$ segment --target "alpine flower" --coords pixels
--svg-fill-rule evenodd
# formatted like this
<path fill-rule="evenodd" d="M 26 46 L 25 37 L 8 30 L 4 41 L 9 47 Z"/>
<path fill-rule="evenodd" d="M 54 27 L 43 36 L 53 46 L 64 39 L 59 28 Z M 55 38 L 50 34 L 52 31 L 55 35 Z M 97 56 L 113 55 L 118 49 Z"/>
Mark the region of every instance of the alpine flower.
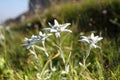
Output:
<path fill-rule="evenodd" d="M 54 25 L 53 25 L 50 23 L 48 23 L 50 27 L 51 28 L 45 28 L 42 30 L 46 30 L 50 32 L 54 32 L 56 37 L 56 38 L 60 37 L 60 33 L 63 32 L 73 32 L 71 30 L 67 29 L 66 30 L 67 26 L 72 25 L 69 23 L 61 24 L 60 25 L 56 19 L 54 21 Z"/>
<path fill-rule="evenodd" d="M 90 46 L 92 48 L 101 48 L 95 44 L 97 43 L 97 42 L 103 39 L 103 37 L 95 36 L 94 37 L 94 33 L 90 33 L 92 34 L 88 37 L 84 36 L 81 36 L 82 39 L 78 40 L 82 42 L 87 42 Z"/>
<path fill-rule="evenodd" d="M 32 45 L 33 45 L 38 42 L 42 42 L 44 45 L 45 39 L 49 36 L 53 34 L 44 34 L 46 33 L 43 34 L 40 30 L 39 35 L 35 36 L 36 35 L 32 35 L 30 39 L 26 38 L 23 40 L 27 43 L 22 45 L 22 46 L 26 46 L 28 50 Z"/>

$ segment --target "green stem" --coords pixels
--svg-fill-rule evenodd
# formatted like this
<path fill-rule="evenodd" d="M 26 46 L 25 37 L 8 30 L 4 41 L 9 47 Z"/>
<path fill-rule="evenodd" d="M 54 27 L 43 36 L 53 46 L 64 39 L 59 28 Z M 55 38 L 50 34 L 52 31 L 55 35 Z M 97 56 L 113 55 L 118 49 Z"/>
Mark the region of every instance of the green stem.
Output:
<path fill-rule="evenodd" d="M 81 75 L 85 70 L 86 68 L 87 70 L 86 61 L 90 54 L 91 49 L 90 45 L 87 51 L 86 55 L 83 59 L 83 68 L 80 73 Z"/>
<path fill-rule="evenodd" d="M 62 58 L 64 65 L 65 63 L 65 61 L 63 52 L 61 46 L 61 42 L 59 37 L 58 39 L 58 43 L 60 54 Z"/>
<path fill-rule="evenodd" d="M 40 71 L 40 67 L 41 68 L 39 60 L 35 50 L 35 48 L 36 47 L 32 46 L 34 53 L 35 58 L 35 62 L 39 70 L 37 71 Z"/>
<path fill-rule="evenodd" d="M 53 53 L 48 59 L 43 68 L 41 72 L 40 77 L 41 77 L 45 70 L 50 61 L 53 59 Z"/>
<path fill-rule="evenodd" d="M 89 47 L 86 55 L 84 59 L 83 60 L 83 65 L 85 66 L 86 65 L 86 61 L 90 54 L 91 48 L 92 47 Z"/>
<path fill-rule="evenodd" d="M 44 42 L 44 40 L 42 43 L 43 47 L 45 50 L 44 51 L 47 57 L 49 56 L 46 49 Z"/>

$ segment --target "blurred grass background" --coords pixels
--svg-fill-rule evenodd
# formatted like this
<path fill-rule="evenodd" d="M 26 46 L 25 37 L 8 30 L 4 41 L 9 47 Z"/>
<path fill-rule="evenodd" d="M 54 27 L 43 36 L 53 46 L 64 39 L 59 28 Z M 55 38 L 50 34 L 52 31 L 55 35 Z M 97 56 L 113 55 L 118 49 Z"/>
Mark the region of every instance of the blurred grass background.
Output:
<path fill-rule="evenodd" d="M 71 65 L 72 66 L 78 65 L 79 62 L 82 61 L 85 46 L 82 44 L 78 42 L 78 40 L 82 34 L 88 34 L 94 31 L 97 35 L 98 34 L 104 38 L 100 44 L 102 49 L 102 50 L 96 49 L 98 50 L 92 50 L 88 60 L 91 64 L 88 68 L 91 73 L 88 77 L 90 77 L 94 80 L 119 80 L 120 78 L 120 0 L 81 0 L 80 2 L 74 3 L 70 2 L 52 6 L 41 13 L 36 13 L 35 15 L 28 18 L 21 23 L 10 23 L 9 26 L 11 26 L 12 36 L 14 37 L 11 37 L 9 33 L 3 30 L 3 32 L 5 36 L 4 45 L 0 45 L 0 55 L 1 57 L 0 62 L 1 60 L 0 67 L 0 79 L 3 80 L 21 80 L 22 77 L 23 79 L 24 80 L 36 80 L 35 76 L 36 68 L 35 64 L 34 63 L 31 59 L 32 59 L 32 55 L 30 55 L 28 50 L 27 50 L 20 45 L 24 43 L 24 37 L 29 37 L 29 39 L 32 34 L 38 34 L 38 33 L 42 28 L 49 27 L 48 22 L 54 23 L 53 22 L 54 19 L 57 19 L 60 23 L 69 22 L 72 24 L 69 28 L 74 32 L 71 34 L 67 34 L 70 36 L 65 39 L 65 43 L 62 44 L 64 45 L 63 49 L 67 58 L 68 54 L 67 50 L 72 50 Z M 55 53 L 57 52 L 55 47 L 48 41 L 46 45 L 48 49 L 51 53 Z M 40 62 L 45 62 L 46 58 L 43 54 L 43 52 L 38 50 L 37 53 L 38 54 L 40 58 Z M 75 76 L 75 78 L 71 73 L 72 77 L 72 80 L 84 80 L 84 78 L 80 78 L 79 76 Z M 56 77 L 58 77 L 58 74 L 54 74 L 53 79 L 50 80 L 55 80 Z M 57 63 L 54 62 L 55 66 Z M 54 42 L 54 37 L 52 39 Z M 80 68 L 78 68 L 79 72 Z M 66 47 L 69 46 L 71 47 Z M 42 58 L 40 57 L 43 56 Z"/>

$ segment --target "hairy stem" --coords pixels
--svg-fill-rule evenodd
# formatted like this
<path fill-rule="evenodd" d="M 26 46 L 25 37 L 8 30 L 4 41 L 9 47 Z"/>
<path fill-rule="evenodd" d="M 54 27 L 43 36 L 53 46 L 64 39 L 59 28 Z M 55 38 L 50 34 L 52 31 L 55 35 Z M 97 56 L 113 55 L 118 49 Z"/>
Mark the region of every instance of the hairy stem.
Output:
<path fill-rule="evenodd" d="M 85 57 L 84 57 L 83 61 L 83 65 L 86 66 L 86 61 L 90 54 L 91 48 L 92 47 L 89 47 Z"/>
<path fill-rule="evenodd" d="M 62 50 L 60 38 L 58 38 L 58 43 L 60 54 L 60 55 L 62 59 L 64 64 L 65 64 L 65 62 L 64 55 Z"/>

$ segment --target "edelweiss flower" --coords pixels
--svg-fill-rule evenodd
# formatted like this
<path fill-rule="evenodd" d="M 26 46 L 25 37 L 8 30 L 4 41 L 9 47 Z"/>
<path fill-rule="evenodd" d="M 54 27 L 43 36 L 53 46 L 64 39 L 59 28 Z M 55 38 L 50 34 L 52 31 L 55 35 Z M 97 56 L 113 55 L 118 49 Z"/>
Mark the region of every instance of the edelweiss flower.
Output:
<path fill-rule="evenodd" d="M 38 36 L 41 41 L 45 41 L 46 38 L 52 35 L 53 34 L 48 34 L 44 33 L 44 35 L 40 30 L 39 35 L 40 36 Z"/>
<path fill-rule="evenodd" d="M 26 46 L 28 50 L 34 43 L 35 45 L 35 41 L 31 40 L 33 39 L 24 38 L 24 40 L 26 43 L 27 44 L 22 44 L 22 46 Z"/>
<path fill-rule="evenodd" d="M 54 20 L 54 25 L 53 25 L 50 23 L 48 23 L 51 28 L 45 28 L 42 30 L 48 30 L 46 31 L 54 32 L 56 37 L 58 37 L 56 38 L 60 37 L 60 33 L 63 32 L 73 32 L 70 30 L 65 28 L 70 25 L 72 25 L 70 23 L 60 24 L 59 24 L 57 20 Z"/>
<path fill-rule="evenodd" d="M 40 31 L 38 36 L 32 35 L 30 39 L 26 38 L 23 40 L 27 43 L 22 45 L 22 46 L 26 46 L 28 50 L 32 45 L 33 45 L 38 42 L 39 42 L 39 41 L 44 43 L 45 39 L 52 34 L 45 34 L 44 32 L 44 34 L 41 32 Z"/>
<path fill-rule="evenodd" d="M 95 44 L 97 43 L 97 42 L 103 39 L 103 38 L 98 36 L 94 36 L 94 33 L 91 33 L 91 36 L 87 37 L 85 36 L 81 36 L 82 39 L 78 41 L 84 42 L 88 42 L 86 43 L 90 44 L 91 49 L 92 47 L 97 48 L 101 48 Z"/>

